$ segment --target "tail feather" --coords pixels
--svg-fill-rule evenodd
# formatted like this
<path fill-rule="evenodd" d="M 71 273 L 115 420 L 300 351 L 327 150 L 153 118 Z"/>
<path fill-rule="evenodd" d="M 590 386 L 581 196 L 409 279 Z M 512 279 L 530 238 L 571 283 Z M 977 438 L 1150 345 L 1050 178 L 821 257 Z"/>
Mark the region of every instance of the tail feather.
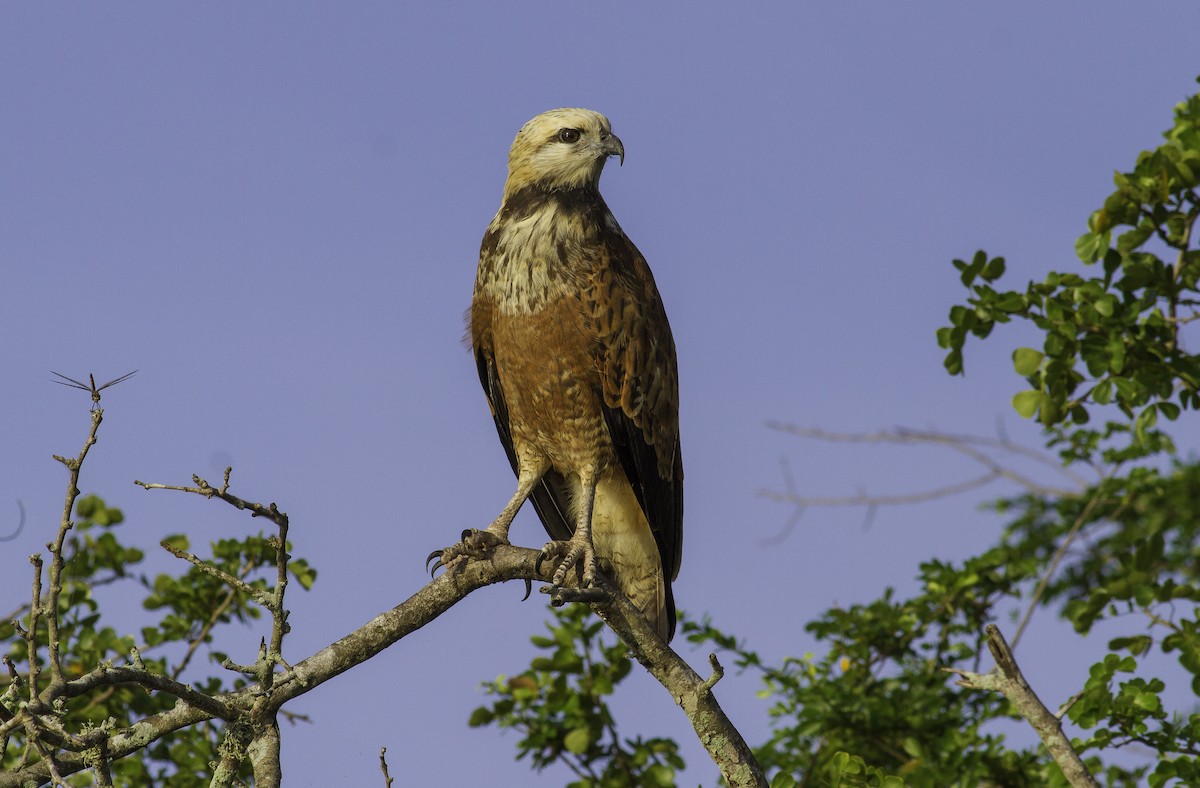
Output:
<path fill-rule="evenodd" d="M 657 546 L 644 514 L 627 480 L 621 475 L 604 480 L 598 485 L 593 512 L 593 539 L 597 556 L 611 565 L 621 591 L 639 608 L 665 641 L 670 641 L 675 629 L 675 611 L 669 581 L 665 576 Z"/>

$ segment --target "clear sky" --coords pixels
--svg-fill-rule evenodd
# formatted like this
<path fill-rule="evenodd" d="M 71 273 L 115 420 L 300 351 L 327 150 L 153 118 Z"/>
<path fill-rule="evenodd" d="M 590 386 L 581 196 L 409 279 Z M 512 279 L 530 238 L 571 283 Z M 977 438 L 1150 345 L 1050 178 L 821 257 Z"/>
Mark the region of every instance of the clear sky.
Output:
<path fill-rule="evenodd" d="M 1013 330 L 968 353 L 966 380 L 945 376 L 933 334 L 963 291 L 949 262 L 981 247 L 1010 259 L 1010 284 L 1075 264 L 1071 245 L 1111 187 L 1111 173 L 1160 140 L 1176 102 L 1196 89 L 1198 17 L 1195 0 L 1152 3 L 383 3 L 3 4 L 0 8 L 0 370 L 0 521 L 15 521 L 17 498 L 30 514 L 24 534 L 0 545 L 0 607 L 7 611 L 29 592 L 28 556 L 51 536 L 67 478 L 50 454 L 76 454 L 87 427 L 87 395 L 51 384 L 49 370 L 108 379 L 138 368 L 140 374 L 105 395 L 106 420 L 80 486 L 126 511 L 122 537 L 155 552 L 159 538 L 184 530 L 196 545 L 259 525 L 226 506 L 133 487 L 133 478 L 177 484 L 234 465 L 234 493 L 279 504 L 291 517 L 294 548 L 321 572 L 313 592 L 292 591 L 288 661 L 303 659 L 422 586 L 424 555 L 494 518 L 514 487 L 462 336 L 482 231 L 498 206 L 509 143 L 527 118 L 557 105 L 604 111 L 628 150 L 623 169 L 610 164 L 600 184 L 610 207 L 652 265 L 679 345 L 687 513 L 678 606 L 741 636 L 771 659 L 814 648 L 802 625 L 833 604 L 870 600 L 889 584 L 908 590 L 922 558 L 960 558 L 990 541 L 1001 522 L 976 506 L 1005 487 L 927 506 L 881 510 L 866 529 L 861 510 L 812 510 L 777 544 L 790 511 L 755 494 L 781 485 L 782 456 L 805 494 L 907 493 L 971 477 L 959 459 L 932 451 L 843 448 L 798 442 L 763 426 L 769 418 L 853 432 L 903 425 L 992 434 L 999 419 L 1012 437 L 1036 444 L 1038 435 L 1007 404 L 1021 384 L 1007 356 L 1022 338 Z M 287 785 L 377 785 L 380 745 L 405 785 L 563 785 L 567 771 L 534 776 L 513 760 L 515 735 L 466 728 L 483 680 L 527 666 L 546 601 L 513 585 L 480 591 L 429 627 L 290 707 L 313 721 L 283 730 Z M 716 771 L 663 689 L 636 670 L 613 702 L 629 732 L 677 737 L 690 766 L 682 784 L 714 784 Z M 1060 685 L 1050 699 L 1068 697 L 1104 640 L 1064 655 L 1046 636 L 1022 644 L 1027 676 Z M 754 697 L 757 679 L 729 675 L 717 694 L 752 743 L 766 735 L 766 703 Z M 514 542 L 538 547 L 546 537 L 530 509 L 513 526 Z M 221 644 L 236 661 L 250 661 L 260 633 L 245 629 Z M 704 673 L 706 656 L 678 642 L 685 656 Z M 133 605 L 124 614 L 132 630 L 148 619 Z"/>

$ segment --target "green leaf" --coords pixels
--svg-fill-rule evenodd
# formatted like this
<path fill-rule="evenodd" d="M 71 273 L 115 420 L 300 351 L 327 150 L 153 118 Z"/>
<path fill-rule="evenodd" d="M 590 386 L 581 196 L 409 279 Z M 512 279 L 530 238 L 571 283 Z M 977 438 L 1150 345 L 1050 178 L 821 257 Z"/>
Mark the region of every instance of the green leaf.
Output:
<path fill-rule="evenodd" d="M 591 743 L 591 735 L 590 730 L 586 727 L 580 727 L 572 730 L 564 737 L 563 743 L 567 750 L 573 753 L 578 754 L 586 753 Z"/>
<path fill-rule="evenodd" d="M 1139 247 L 1153 234 L 1154 228 L 1154 224 L 1150 220 L 1145 220 L 1136 228 L 1121 234 L 1117 240 L 1117 251 L 1123 254 L 1127 254 Z"/>
<path fill-rule="evenodd" d="M 1012 399 L 1012 404 L 1015 410 L 1024 418 L 1031 418 L 1036 413 L 1044 398 L 1043 392 L 1036 390 L 1028 390 L 1017 393 Z"/>
<path fill-rule="evenodd" d="M 994 281 L 1000 278 L 1004 274 L 1006 266 L 1004 257 L 996 257 L 989 261 L 983 269 L 981 273 L 982 277 L 988 281 Z"/>
<path fill-rule="evenodd" d="M 1142 709 L 1154 712 L 1161 708 L 1161 702 L 1159 696 L 1152 692 L 1140 692 L 1135 696 L 1134 701 L 1135 705 Z"/>
<path fill-rule="evenodd" d="M 962 359 L 962 355 L 959 350 L 955 350 L 948 353 L 943 363 L 948 373 L 952 375 L 962 374 L 963 370 Z"/>
<path fill-rule="evenodd" d="M 655 786 L 658 788 L 673 788 L 675 785 L 675 770 L 669 766 L 662 764 L 654 764 L 647 768 L 643 775 L 644 783 L 649 786 Z"/>
<path fill-rule="evenodd" d="M 1126 354 L 1125 341 L 1121 332 L 1111 334 L 1108 345 L 1109 359 L 1109 370 L 1114 374 L 1120 375 L 1124 369 Z"/>
<path fill-rule="evenodd" d="M 797 782 L 791 774 L 785 771 L 781 771 L 774 776 L 770 783 L 770 788 L 796 788 Z"/>
<path fill-rule="evenodd" d="M 1032 376 L 1038 369 L 1045 355 L 1037 350 L 1025 347 L 1016 349 L 1013 353 L 1013 357 L 1014 367 L 1017 373 L 1025 377 Z"/>
<path fill-rule="evenodd" d="M 494 713 L 489 709 L 485 707 L 479 707 L 474 710 L 470 716 L 468 723 L 469 727 L 478 727 L 489 724 L 495 717 Z"/>
<path fill-rule="evenodd" d="M 1080 236 L 1075 243 L 1075 251 L 1080 260 L 1086 263 L 1094 263 L 1102 257 L 1109 247 L 1109 236 L 1107 232 L 1100 233 L 1089 232 Z"/>

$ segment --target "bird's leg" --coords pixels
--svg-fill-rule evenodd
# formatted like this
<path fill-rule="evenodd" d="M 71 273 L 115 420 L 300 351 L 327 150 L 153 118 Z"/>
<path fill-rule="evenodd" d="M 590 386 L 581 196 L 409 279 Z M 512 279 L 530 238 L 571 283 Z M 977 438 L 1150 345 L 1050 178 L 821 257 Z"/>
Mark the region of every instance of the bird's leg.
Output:
<path fill-rule="evenodd" d="M 543 560 L 562 556 L 552 577 L 551 585 L 541 590 L 551 595 L 552 604 L 560 605 L 567 601 L 592 601 L 597 598 L 595 585 L 597 569 L 597 561 L 592 536 L 592 523 L 597 481 L 595 473 L 581 474 L 581 496 L 578 502 L 577 521 L 575 530 L 570 540 L 563 542 L 550 542 L 544 548 L 538 560 L 539 567 Z M 581 575 L 578 589 L 567 589 L 562 586 L 571 567 L 578 567 Z"/>
<path fill-rule="evenodd" d="M 543 460 L 537 463 L 521 464 L 516 492 L 502 511 L 485 530 L 467 529 L 463 531 L 459 543 L 443 549 L 433 551 L 427 558 L 426 565 L 432 573 L 463 556 L 478 558 L 488 558 L 498 545 L 509 545 L 508 532 L 517 513 L 549 468 L 549 463 Z"/>

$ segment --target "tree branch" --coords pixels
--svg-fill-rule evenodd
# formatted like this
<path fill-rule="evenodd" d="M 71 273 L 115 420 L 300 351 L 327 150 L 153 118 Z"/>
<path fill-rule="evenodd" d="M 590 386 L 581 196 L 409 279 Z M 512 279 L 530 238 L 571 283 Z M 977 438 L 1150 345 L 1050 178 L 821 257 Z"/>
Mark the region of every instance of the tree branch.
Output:
<path fill-rule="evenodd" d="M 879 503 L 916 503 L 956 493 L 962 485 L 969 489 L 996 478 L 1005 478 L 1036 494 L 1069 497 L 1077 495 L 1079 489 L 1088 486 L 1088 481 L 1046 454 L 1011 441 L 1003 433 L 997 438 L 904 428 L 866 433 L 844 433 L 774 421 L 768 421 L 768 428 L 799 437 L 833 443 L 857 443 L 942 446 L 965 455 L 988 471 L 984 477 L 944 488 L 940 491 L 888 497 Z M 1007 467 L 985 450 L 1023 457 L 1053 469 L 1067 478 L 1076 487 L 1064 488 L 1046 485 Z M 811 505 L 847 505 L 843 500 L 835 500 L 832 504 L 827 502 L 816 503 Z M 854 504 L 873 502 L 856 499 L 848 502 Z"/>
<path fill-rule="evenodd" d="M 550 564 L 542 575 L 535 568 L 539 550 L 500 545 L 489 558 L 457 562 L 402 603 L 276 676 L 269 693 L 256 683 L 237 691 L 214 696 L 210 707 L 202 709 L 198 698 L 181 699 L 172 709 L 111 733 L 107 745 L 110 762 L 129 755 L 174 731 L 226 713 L 247 715 L 258 702 L 260 717 L 276 712 L 282 705 L 367 660 L 437 618 L 469 594 L 485 586 L 510 580 L 549 581 Z M 698 735 L 731 786 L 766 786 L 765 779 L 748 746 L 727 718 L 706 683 L 652 631 L 643 616 L 619 593 L 591 604 L 627 644 L 643 665 L 659 680 L 692 721 Z M 43 761 L 0 776 L 0 788 L 14 788 L 49 778 L 47 762 Z M 67 775 L 89 767 L 80 753 L 64 752 L 55 756 L 59 774 Z M 143 672 L 109 667 L 104 678 L 97 676 L 92 681 L 115 681 L 119 676 L 146 687 Z"/>
<path fill-rule="evenodd" d="M 1001 693 L 1011 702 L 1020 714 L 1035 730 L 1070 784 L 1078 788 L 1098 788 L 1098 785 L 1062 730 L 1060 719 L 1044 705 L 1023 676 L 1013 654 L 998 627 L 993 624 L 986 627 L 988 647 L 997 663 L 997 671 L 984 675 L 953 669 L 945 669 L 959 676 L 958 685 L 967 688 Z"/>
<path fill-rule="evenodd" d="M 713 694 L 712 688 L 724 673 L 714 654 L 708 655 L 714 674 L 707 680 L 702 678 L 657 635 L 643 615 L 622 593 L 612 593 L 607 601 L 591 603 L 592 608 L 629 647 L 633 656 L 668 690 L 690 720 L 699 739 L 720 769 L 727 784 L 739 788 L 767 785 L 764 773 L 743 737 L 726 715 Z"/>

